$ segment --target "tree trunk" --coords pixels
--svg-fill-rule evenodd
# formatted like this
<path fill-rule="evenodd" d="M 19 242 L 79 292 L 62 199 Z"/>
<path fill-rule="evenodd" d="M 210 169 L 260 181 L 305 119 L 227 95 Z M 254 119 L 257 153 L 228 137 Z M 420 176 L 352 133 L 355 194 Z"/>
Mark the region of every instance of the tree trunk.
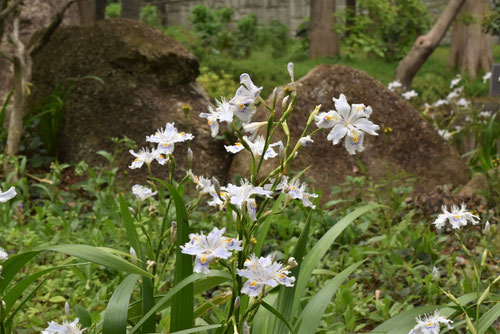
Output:
<path fill-rule="evenodd" d="M 95 20 L 95 0 L 79 0 L 77 1 L 80 17 L 80 23 L 83 24 L 91 24 L 96 21 Z"/>
<path fill-rule="evenodd" d="M 400 61 L 396 73 L 396 80 L 400 81 L 404 87 L 409 88 L 415 75 L 428 58 L 439 44 L 462 7 L 466 0 L 451 0 L 438 19 L 430 31 L 426 34 L 418 37 L 408 55 Z"/>
<path fill-rule="evenodd" d="M 122 5 L 121 12 L 121 17 L 139 20 L 140 16 L 141 0 L 122 0 L 121 5 Z"/>
<path fill-rule="evenodd" d="M 356 15 L 356 0 L 346 0 L 346 30 L 345 35 L 347 38 L 350 34 L 351 29 L 354 24 L 354 20 Z"/>
<path fill-rule="evenodd" d="M 61 23 L 65 12 L 75 0 L 68 0 L 56 14 L 52 21 L 46 29 L 30 43 L 28 50 L 20 39 L 19 22 L 19 11 L 16 11 L 14 16 L 12 32 L 9 40 L 14 49 L 13 55 L 7 55 L 1 52 L 0 55 L 13 63 L 14 67 L 14 105 L 12 110 L 7 114 L 8 126 L 8 133 L 5 151 L 8 156 L 12 156 L 17 154 L 23 128 L 23 117 L 25 113 L 26 102 L 28 94 L 28 85 L 31 80 L 32 70 L 32 59 L 48 42 L 52 35 Z M 8 169 L 7 160 L 5 160 L 4 169 L 7 173 Z"/>
<path fill-rule="evenodd" d="M 326 56 L 339 56 L 339 39 L 337 34 L 334 30 L 334 24 L 335 0 L 311 0 L 310 5 L 310 12 L 311 14 L 309 56 L 311 58 Z"/>
<path fill-rule="evenodd" d="M 95 0 L 95 21 L 97 21 L 105 19 L 105 12 L 106 4 L 106 0 Z"/>
<path fill-rule="evenodd" d="M 490 42 L 488 36 L 482 32 L 482 27 L 481 23 L 489 7 L 485 0 L 466 0 L 465 4 L 458 16 L 464 18 L 463 22 L 457 22 L 454 26 L 451 52 L 449 61 L 451 66 L 460 68 L 460 73 L 467 74 L 472 78 L 476 78 L 479 67 L 485 72 L 491 71 L 493 60 L 492 52 Z"/>

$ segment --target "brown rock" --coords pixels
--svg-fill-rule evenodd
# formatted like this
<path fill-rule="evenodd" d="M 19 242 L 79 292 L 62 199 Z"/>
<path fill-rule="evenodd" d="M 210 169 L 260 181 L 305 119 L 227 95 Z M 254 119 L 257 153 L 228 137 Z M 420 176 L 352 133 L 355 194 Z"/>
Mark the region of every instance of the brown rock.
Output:
<path fill-rule="evenodd" d="M 380 126 L 379 136 L 365 135 L 365 151 L 351 157 L 346 151 L 342 142 L 334 147 L 326 138 L 329 131 L 322 131 L 313 137 L 314 144 L 301 149 L 293 167 L 295 171 L 311 166 L 306 175 L 315 180 L 314 187 L 322 189 L 325 195 L 330 194 L 330 187 L 344 182 L 347 175 L 352 175 L 358 171 L 360 162 L 364 167 L 367 175 L 376 179 L 386 177 L 388 170 L 393 174 L 404 172 L 419 178 L 414 186 L 418 192 L 432 191 L 436 186 L 448 184 L 455 186 L 466 183 L 469 178 L 468 167 L 453 148 L 443 140 L 409 103 L 364 72 L 342 66 L 319 65 L 297 82 L 298 97 L 293 113 L 288 121 L 293 145 L 299 138 L 310 114 L 318 103 L 322 105 L 321 111 L 327 111 L 335 108 L 331 97 L 338 98 L 341 93 L 345 94 L 349 103 L 361 103 L 372 106 L 373 112 L 370 119 Z M 232 174 L 241 173 L 242 168 L 249 165 L 247 154 L 239 154 L 233 163 Z M 254 121 L 267 119 L 268 112 L 261 108 L 253 118 Z M 391 136 L 384 134 L 384 128 L 392 128 Z M 277 106 L 281 105 L 284 90 L 281 90 Z M 271 166 L 266 164 L 266 169 L 270 170 Z M 316 129 L 314 124 L 311 129 Z"/>
<path fill-rule="evenodd" d="M 71 78 L 91 75 L 99 77 L 104 83 L 93 80 L 81 80 L 69 93 L 57 154 L 61 160 L 75 162 L 84 159 L 92 163 L 99 162 L 99 156 L 94 153 L 100 150 L 113 151 L 114 145 L 109 138 L 126 136 L 135 140 L 137 144 L 136 152 L 140 147 L 150 145 L 144 139 L 169 122 L 175 122 L 178 130 L 192 133 L 196 137 L 191 143 L 177 143 L 174 154 L 177 166 L 186 166 L 186 151 L 189 144 L 194 152 L 195 161 L 194 172 L 217 176 L 224 180 L 231 161 L 223 146 L 213 141 L 204 120 L 198 117 L 199 112 L 205 111 L 210 102 L 201 88 L 194 81 L 199 72 L 197 59 L 181 45 L 161 32 L 137 21 L 124 19 L 102 20 L 93 26 L 81 26 L 61 28 L 55 33 L 50 42 L 34 60 L 33 75 L 34 89 L 31 101 L 32 105 L 53 92 L 57 85 Z M 133 158 L 127 151 L 117 157 L 120 169 L 126 172 Z M 183 104 L 188 104 L 193 108 L 187 119 L 181 109 Z M 132 176 L 146 176 L 144 166 L 142 170 L 129 170 Z M 159 166 L 156 170 L 166 175 L 166 167 Z"/>

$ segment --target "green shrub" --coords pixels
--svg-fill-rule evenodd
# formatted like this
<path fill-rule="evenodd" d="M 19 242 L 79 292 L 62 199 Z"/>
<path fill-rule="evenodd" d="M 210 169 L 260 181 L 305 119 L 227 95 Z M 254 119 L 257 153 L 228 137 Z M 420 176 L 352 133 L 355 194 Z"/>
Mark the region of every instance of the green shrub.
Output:
<path fill-rule="evenodd" d="M 113 18 L 120 17 L 121 15 L 121 4 L 119 3 L 110 3 L 110 4 L 106 6 L 105 13 L 106 17 L 109 18 Z"/>
<path fill-rule="evenodd" d="M 278 20 L 272 20 L 270 23 L 261 27 L 261 40 L 263 44 L 271 45 L 273 58 L 278 58 L 283 56 L 287 54 L 290 44 L 291 40 L 289 36 L 289 30 L 288 26 L 282 23 Z"/>
<path fill-rule="evenodd" d="M 420 0 L 399 0 L 395 1 L 385 0 L 359 0 L 357 3 L 357 9 L 356 14 L 348 10 L 344 13 L 337 16 L 339 17 L 337 28 L 338 33 L 345 35 L 343 42 L 349 51 L 345 52 L 348 57 L 360 52 L 371 54 L 386 60 L 402 59 L 405 56 L 417 37 L 428 30 L 430 23 L 430 19 L 426 8 Z M 353 24 L 347 25 L 348 18 Z"/>
<path fill-rule="evenodd" d="M 146 5 L 141 8 L 141 21 L 149 25 L 158 28 L 162 27 L 161 26 L 161 20 L 159 15 L 158 14 L 157 7 L 152 5 Z"/>
<path fill-rule="evenodd" d="M 200 71 L 201 73 L 197 80 L 203 87 L 209 95 L 213 98 L 220 99 L 221 96 L 226 97 L 230 99 L 234 93 L 234 91 L 238 88 L 232 75 L 227 73 L 222 69 L 219 74 L 210 70 L 206 67 L 201 67 Z"/>

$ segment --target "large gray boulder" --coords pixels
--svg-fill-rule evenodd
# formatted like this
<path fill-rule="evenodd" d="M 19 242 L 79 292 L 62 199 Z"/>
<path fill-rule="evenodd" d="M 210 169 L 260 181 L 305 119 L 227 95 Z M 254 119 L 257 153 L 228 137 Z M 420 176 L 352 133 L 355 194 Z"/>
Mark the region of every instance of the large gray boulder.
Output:
<path fill-rule="evenodd" d="M 109 138 L 126 136 L 137 141 L 137 150 L 142 146 L 149 146 L 144 139 L 169 122 L 175 122 L 177 129 L 194 134 L 193 142 L 176 144 L 174 154 L 177 166 L 186 166 L 186 153 L 188 145 L 193 149 L 195 158 L 194 172 L 214 175 L 222 179 L 226 176 L 231 161 L 223 146 L 212 139 L 204 120 L 198 117 L 199 113 L 206 110 L 210 102 L 202 88 L 196 84 L 195 79 L 199 73 L 197 59 L 180 44 L 161 32 L 138 21 L 124 19 L 102 20 L 95 25 L 66 27 L 58 29 L 47 46 L 34 58 L 33 77 L 34 88 L 30 104 L 34 105 L 53 92 L 56 86 L 73 78 L 93 75 L 102 79 L 104 83 L 93 80 L 81 80 L 69 93 L 56 155 L 62 160 L 76 162 L 84 159 L 91 163 L 99 163 L 98 150 L 113 151 L 114 145 Z M 118 164 L 123 171 L 127 170 L 133 158 L 127 151 L 118 156 Z M 129 174 L 137 180 L 148 173 L 144 170 L 129 170 Z M 166 176 L 167 168 L 153 163 L 155 174 Z M 190 105 L 193 109 L 186 114 L 182 110 L 182 105 Z"/>
<path fill-rule="evenodd" d="M 363 165 L 368 176 L 375 179 L 386 177 L 388 172 L 394 175 L 400 172 L 416 177 L 415 190 L 419 192 L 432 191 L 436 186 L 447 184 L 455 186 L 465 184 L 469 179 L 469 172 L 466 164 L 452 147 L 440 137 L 437 133 L 408 102 L 389 90 L 379 82 L 362 71 L 342 66 L 320 65 L 312 70 L 304 77 L 297 81 L 298 98 L 293 113 L 288 121 L 292 144 L 297 141 L 310 114 L 318 103 L 322 105 L 321 111 L 327 111 L 335 108 L 332 97 L 338 98 L 341 93 L 345 94 L 349 103 L 362 103 L 374 108 L 370 119 L 381 128 L 378 136 L 365 135 L 365 150 L 353 156 L 349 155 L 341 142 L 336 146 L 326 139 L 329 129 L 313 137 L 314 143 L 300 150 L 292 169 L 296 171 L 311 166 L 305 175 L 316 181 L 312 186 L 323 190 L 323 194 L 328 195 L 332 186 L 345 182 L 346 175 L 359 175 L 359 162 Z M 233 160 L 232 174 L 242 173 L 249 164 L 248 155 L 241 153 Z M 254 122 L 267 119 L 269 113 L 261 107 L 253 118 Z M 280 106 L 284 93 L 281 89 L 277 105 Z M 384 128 L 391 128 L 393 132 L 389 135 L 384 134 Z M 269 170 L 273 167 L 267 162 L 264 168 Z M 314 124 L 311 129 L 316 129 Z"/>

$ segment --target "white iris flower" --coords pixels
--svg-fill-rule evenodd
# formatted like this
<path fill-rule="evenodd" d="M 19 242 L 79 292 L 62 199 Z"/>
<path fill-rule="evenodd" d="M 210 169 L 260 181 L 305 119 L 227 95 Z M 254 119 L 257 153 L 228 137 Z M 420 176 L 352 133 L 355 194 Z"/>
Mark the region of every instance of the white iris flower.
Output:
<path fill-rule="evenodd" d="M 264 286 L 276 287 L 281 284 L 292 288 L 295 282 L 295 277 L 290 277 L 286 276 L 291 272 L 284 268 L 281 263 L 272 261 L 271 256 L 263 257 L 257 259 L 255 255 L 251 255 L 250 258 L 245 261 L 244 265 L 247 269 L 237 269 L 238 276 L 248 278 L 243 287 L 241 292 L 250 296 L 251 297 L 256 297 L 261 293 Z"/>
<path fill-rule="evenodd" d="M 304 136 L 306 137 L 301 137 L 299 140 L 300 145 L 305 147 L 306 146 L 315 142 L 312 140 L 310 136 Z"/>
<path fill-rule="evenodd" d="M 457 75 L 456 78 L 451 81 L 450 88 L 451 89 L 456 86 L 458 85 L 458 84 L 462 79 L 463 78 L 459 75 Z"/>
<path fill-rule="evenodd" d="M 470 105 L 470 101 L 468 101 L 468 100 L 464 98 L 460 98 L 458 102 L 457 100 L 457 105 L 461 107 L 468 108 Z"/>
<path fill-rule="evenodd" d="M 445 225 L 446 221 L 449 222 L 453 229 L 458 229 L 462 227 L 462 226 L 466 226 L 468 221 L 471 221 L 472 224 L 475 225 L 479 223 L 479 217 L 470 213 L 470 212 L 466 210 L 466 207 L 464 203 L 462 203 L 460 209 L 457 205 L 452 205 L 451 212 L 448 211 L 446 206 L 442 205 L 443 214 L 440 214 L 433 224 L 435 225 L 437 229 L 442 229 Z"/>
<path fill-rule="evenodd" d="M 141 201 L 143 201 L 148 198 L 156 195 L 157 193 L 156 191 L 154 192 L 149 188 L 137 184 L 132 187 L 132 191 L 135 196 Z"/>
<path fill-rule="evenodd" d="M 394 81 L 389 83 L 388 85 L 388 89 L 392 91 L 395 91 L 395 89 L 403 87 L 402 86 L 402 85 L 400 81 L 396 80 Z"/>
<path fill-rule="evenodd" d="M 257 87 L 252 81 L 250 77 L 247 73 L 243 73 L 240 77 L 240 82 L 242 85 L 237 89 L 235 96 L 228 102 L 232 107 L 233 113 L 244 122 L 249 122 L 251 117 L 255 113 L 256 109 L 255 104 L 261 91 L 262 91 L 263 87 Z"/>
<path fill-rule="evenodd" d="M 272 193 L 273 192 L 265 190 L 261 187 L 255 187 L 250 184 L 247 179 L 242 179 L 240 187 L 229 183 L 227 187 L 220 188 L 226 193 L 230 200 L 230 203 L 236 206 L 241 210 L 242 209 L 242 205 L 246 203 L 248 208 L 249 204 L 253 206 L 253 201 L 250 200 L 252 195 L 260 195 L 268 197 L 271 197 Z"/>
<path fill-rule="evenodd" d="M 202 176 L 199 177 L 193 174 L 192 170 L 189 170 L 188 173 L 192 181 L 196 184 L 196 188 L 200 190 L 200 194 L 204 194 L 209 193 L 214 191 L 214 187 L 212 184 L 211 180 L 208 179 Z"/>
<path fill-rule="evenodd" d="M 153 160 L 156 160 L 160 165 L 164 165 L 166 161 L 164 157 L 159 149 L 155 149 L 151 150 L 148 148 L 141 148 L 141 150 L 137 153 L 132 150 L 129 151 L 132 155 L 136 157 L 135 159 L 129 167 L 129 168 L 134 169 L 141 168 L 144 163 L 145 163 L 149 166 Z"/>
<path fill-rule="evenodd" d="M 437 101 L 432 105 L 435 107 L 440 107 L 440 106 L 449 104 L 449 101 L 445 99 L 441 99 Z"/>
<path fill-rule="evenodd" d="M 17 194 L 15 187 L 11 187 L 5 192 L 1 192 L 1 188 L 0 191 L 0 202 L 6 202 L 15 197 Z"/>
<path fill-rule="evenodd" d="M 255 137 L 256 133 L 259 128 L 268 124 L 269 123 L 265 121 L 263 122 L 256 122 L 248 123 L 243 125 L 243 130 L 248 133 L 249 133 L 252 139 Z"/>
<path fill-rule="evenodd" d="M 380 128 L 368 119 L 372 111 L 371 107 L 367 107 L 363 104 L 352 104 L 352 108 L 348 103 L 344 94 L 341 94 L 338 100 L 333 98 L 337 111 L 334 110 L 315 116 L 316 125 L 321 128 L 327 128 L 334 127 L 328 135 L 327 139 L 332 141 L 334 145 L 338 144 L 341 139 L 346 137 L 344 144 L 347 151 L 352 155 L 356 153 L 356 151 L 360 152 L 364 150 L 363 141 L 365 132 L 372 135 L 379 135 L 375 132 Z"/>
<path fill-rule="evenodd" d="M 8 258 L 8 254 L 4 249 L 0 247 L 0 260 L 7 260 Z"/>
<path fill-rule="evenodd" d="M 218 134 L 219 130 L 219 126 L 218 122 L 222 122 L 231 123 L 233 120 L 233 113 L 231 105 L 222 96 L 221 101 L 216 100 L 217 107 L 214 111 L 209 105 L 209 113 L 200 113 L 200 117 L 206 118 L 210 127 L 212 137 L 214 137 Z"/>
<path fill-rule="evenodd" d="M 174 150 L 174 144 L 178 142 L 183 142 L 187 140 L 191 140 L 195 137 L 193 135 L 188 133 L 182 132 L 179 133 L 175 127 L 175 123 L 167 123 L 164 129 L 160 129 L 153 135 L 146 137 L 146 141 L 156 143 L 158 143 L 158 149 L 163 153 L 168 154 L 172 154 Z"/>
<path fill-rule="evenodd" d="M 264 136 L 260 135 L 254 140 L 256 141 L 251 141 L 247 136 L 243 136 L 243 138 L 250 148 L 254 156 L 260 156 L 264 155 L 265 160 L 276 157 L 279 154 L 272 148 L 276 146 L 282 145 L 281 141 L 268 145 L 266 152 L 263 152 L 265 145 L 265 140 Z M 244 146 L 238 142 L 233 145 L 225 145 L 226 150 L 231 153 L 235 154 L 243 150 Z"/>
<path fill-rule="evenodd" d="M 291 198 L 301 200 L 305 207 L 310 207 L 315 210 L 315 204 L 314 206 L 309 198 L 315 198 L 319 195 L 306 192 L 306 184 L 302 183 L 298 180 L 291 180 L 290 182 L 288 176 L 283 176 L 281 182 L 277 185 L 276 190 L 280 190 Z"/>
<path fill-rule="evenodd" d="M 483 83 L 487 83 L 485 82 L 491 79 L 491 75 L 492 73 L 490 72 L 488 72 L 482 77 Z"/>
<path fill-rule="evenodd" d="M 452 136 L 452 135 L 448 130 L 444 129 L 439 129 L 437 130 L 439 135 L 445 140 L 449 140 Z"/>
<path fill-rule="evenodd" d="M 445 317 L 439 315 L 438 311 L 435 311 L 434 314 L 424 315 L 422 319 L 422 317 L 417 317 L 416 320 L 417 324 L 408 334 L 440 334 L 440 323 L 445 324 L 450 330 L 454 328 L 449 324 L 453 322 Z"/>
<path fill-rule="evenodd" d="M 406 100 L 410 100 L 411 98 L 419 96 L 417 95 L 419 94 L 415 91 L 413 90 L 409 90 L 411 91 L 408 91 L 402 94 L 402 95 Z"/>
<path fill-rule="evenodd" d="M 448 94 L 446 99 L 449 101 L 451 101 L 451 100 L 459 97 L 463 92 L 464 87 L 460 87 L 453 90 L 453 91 Z"/>
<path fill-rule="evenodd" d="M 216 227 L 215 227 L 206 237 L 203 233 L 199 234 L 189 234 L 190 241 L 183 246 L 181 245 L 182 253 L 196 256 L 195 263 L 194 272 L 201 273 L 209 273 L 209 264 L 216 258 L 228 259 L 232 255 L 231 251 L 242 251 L 241 241 L 235 239 L 224 237 L 225 227 L 220 230 Z"/>
<path fill-rule="evenodd" d="M 77 317 L 73 322 L 69 323 L 65 320 L 62 325 L 59 324 L 53 321 L 50 322 L 48 327 L 43 331 L 42 330 L 42 334 L 81 334 L 86 329 L 81 329 L 81 327 L 78 323 L 79 319 Z"/>

